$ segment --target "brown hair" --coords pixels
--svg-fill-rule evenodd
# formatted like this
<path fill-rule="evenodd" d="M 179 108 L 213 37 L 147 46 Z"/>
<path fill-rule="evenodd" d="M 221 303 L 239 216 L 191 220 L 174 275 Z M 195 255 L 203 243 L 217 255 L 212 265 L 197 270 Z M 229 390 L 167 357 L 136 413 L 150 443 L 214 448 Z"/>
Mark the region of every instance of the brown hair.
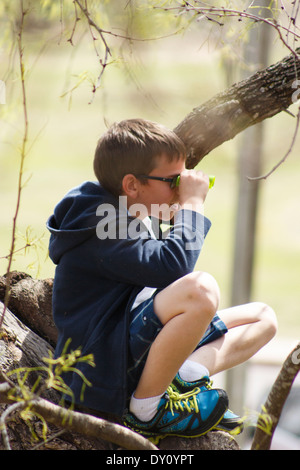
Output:
<path fill-rule="evenodd" d="M 122 191 L 122 180 L 125 175 L 131 173 L 137 176 L 140 174 L 149 174 L 155 167 L 157 160 L 160 156 L 165 155 L 171 160 L 186 159 L 186 152 L 184 144 L 174 132 L 159 124 L 143 119 L 130 119 L 116 123 L 104 133 L 98 142 L 95 153 L 94 160 L 94 171 L 98 180 L 104 188 L 116 196 L 120 195 Z"/>

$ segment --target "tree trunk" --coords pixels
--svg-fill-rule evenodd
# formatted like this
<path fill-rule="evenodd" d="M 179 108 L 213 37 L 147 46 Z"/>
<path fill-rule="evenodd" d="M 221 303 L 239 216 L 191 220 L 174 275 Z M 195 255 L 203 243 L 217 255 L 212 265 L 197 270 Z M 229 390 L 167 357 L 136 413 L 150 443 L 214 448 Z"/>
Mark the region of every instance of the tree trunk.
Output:
<path fill-rule="evenodd" d="M 245 304 L 251 301 L 255 249 L 257 215 L 259 205 L 260 181 L 248 181 L 247 176 L 254 177 L 261 174 L 264 134 L 264 121 L 245 130 L 240 138 L 238 159 L 239 165 L 239 185 L 237 197 L 233 264 L 232 271 L 231 306 Z M 250 30 L 248 34 L 248 41 L 244 46 L 244 52 L 243 56 L 247 65 L 265 67 L 268 63 L 270 36 L 271 30 L 265 23 L 261 23 L 257 27 Z M 246 379 L 248 363 L 246 362 L 225 372 L 225 387 L 231 405 L 237 414 L 242 414 L 245 407 Z M 266 14 L 269 0 L 258 0 L 261 8 L 261 14 Z M 246 79 L 246 73 L 243 69 L 242 76 Z"/>
<path fill-rule="evenodd" d="M 235 84 L 223 92 L 218 94 L 208 101 L 194 109 L 174 130 L 184 142 L 188 151 L 187 168 L 193 168 L 211 151 L 226 141 L 230 140 L 243 130 L 277 114 L 282 111 L 287 109 L 292 103 L 298 76 L 300 72 L 300 60 L 293 54 L 277 63 L 257 72 L 249 78 Z"/>

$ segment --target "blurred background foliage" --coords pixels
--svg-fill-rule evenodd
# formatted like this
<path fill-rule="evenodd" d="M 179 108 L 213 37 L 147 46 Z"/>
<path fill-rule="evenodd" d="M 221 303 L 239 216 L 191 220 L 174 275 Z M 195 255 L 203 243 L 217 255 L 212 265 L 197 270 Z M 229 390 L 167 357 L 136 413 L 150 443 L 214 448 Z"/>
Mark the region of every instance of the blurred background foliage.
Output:
<path fill-rule="evenodd" d="M 220 23 L 185 12 L 178 14 L 176 1 L 93 0 L 88 2 L 89 15 L 101 29 L 107 48 L 96 30 L 90 27 L 80 8 L 71 0 L 30 0 L 22 2 L 26 14 L 23 40 L 29 125 L 29 140 L 25 163 L 17 239 L 13 268 L 40 278 L 53 277 L 55 268 L 49 259 L 47 249 L 49 237 L 45 224 L 55 205 L 70 188 L 94 177 L 92 167 L 93 154 L 99 136 L 112 122 L 132 117 L 141 117 L 154 120 L 173 128 L 194 108 L 240 79 L 241 70 L 248 67 L 243 58 L 243 45 L 255 23 L 228 17 Z M 284 165 L 265 181 L 261 182 L 252 298 L 270 303 L 276 311 L 279 319 L 279 334 L 299 337 L 300 271 L 299 155 L 300 145 L 299 137 L 293 151 Z M 24 126 L 18 58 L 16 44 L 21 2 L 4 0 L 0 4 L 0 79 L 6 84 L 6 104 L 0 104 L 0 183 L 1 205 L 0 230 L 0 274 L 6 273 L 18 183 L 19 158 Z M 207 198 L 206 215 L 214 222 L 196 268 L 210 272 L 218 281 L 222 292 L 221 308 L 229 307 L 230 299 L 238 175 L 237 151 L 240 141 L 240 136 L 214 150 L 198 166 L 216 176 L 216 185 Z M 290 146 L 296 120 L 285 112 L 265 122 L 264 156 L 263 167 L 266 172 L 282 157 Z M 270 65 L 290 53 L 273 33 Z M 241 8 L 245 2 L 224 2 Z"/>

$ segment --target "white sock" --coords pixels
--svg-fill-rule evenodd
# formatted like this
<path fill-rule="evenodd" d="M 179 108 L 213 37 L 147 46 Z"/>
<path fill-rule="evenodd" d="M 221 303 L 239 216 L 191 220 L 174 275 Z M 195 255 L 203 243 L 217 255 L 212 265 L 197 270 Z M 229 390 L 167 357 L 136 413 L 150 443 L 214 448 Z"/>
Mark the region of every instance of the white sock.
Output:
<path fill-rule="evenodd" d="M 162 395 L 157 396 L 143 399 L 137 399 L 132 395 L 129 408 L 132 413 L 141 421 L 150 421 L 154 416 L 156 414 L 158 405 L 160 401 Z"/>
<path fill-rule="evenodd" d="M 207 368 L 201 364 L 198 363 L 190 360 L 186 360 L 180 368 L 179 370 L 179 374 L 182 379 L 190 382 L 198 380 L 205 376 L 209 376 L 209 372 Z"/>

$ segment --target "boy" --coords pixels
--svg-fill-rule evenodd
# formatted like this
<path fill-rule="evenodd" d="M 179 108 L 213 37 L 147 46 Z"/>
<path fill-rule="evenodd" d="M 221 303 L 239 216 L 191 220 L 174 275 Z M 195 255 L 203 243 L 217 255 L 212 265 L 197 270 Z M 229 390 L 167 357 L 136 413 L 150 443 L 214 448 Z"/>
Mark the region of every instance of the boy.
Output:
<path fill-rule="evenodd" d="M 124 418 L 124 423 L 147 437 L 173 435 L 191 437 L 201 435 L 213 428 L 231 430 L 238 425 L 239 418 L 229 411 L 227 395 L 223 390 L 210 388 L 208 376 L 244 362 L 272 338 L 276 331 L 276 319 L 273 311 L 264 304 L 254 303 L 217 312 L 219 301 L 219 288 L 213 277 L 206 273 L 193 271 L 211 222 L 203 214 L 203 206 L 208 190 L 208 177 L 199 171 L 185 169 L 186 152 L 183 143 L 173 132 L 157 124 L 141 119 L 132 119 L 113 125 L 99 140 L 94 157 L 94 169 L 98 183 L 88 182 L 70 191 L 56 207 L 47 224 L 51 234 L 49 249 L 51 259 L 57 264 L 53 294 L 53 313 L 59 334 L 56 355 L 60 355 L 67 340 L 71 338 L 71 349 L 82 348 L 82 354 L 93 354 L 96 367 L 92 368 L 84 363 L 79 363 L 78 368 L 93 385 L 85 390 L 83 404 L 87 407 Z M 82 380 L 79 373 L 67 373 L 64 379 L 72 391 L 76 404 L 80 403 Z M 159 232 L 157 220 L 168 221 L 172 219 L 174 224 L 167 235 Z M 180 178 L 179 187 L 175 184 L 178 174 Z"/>

